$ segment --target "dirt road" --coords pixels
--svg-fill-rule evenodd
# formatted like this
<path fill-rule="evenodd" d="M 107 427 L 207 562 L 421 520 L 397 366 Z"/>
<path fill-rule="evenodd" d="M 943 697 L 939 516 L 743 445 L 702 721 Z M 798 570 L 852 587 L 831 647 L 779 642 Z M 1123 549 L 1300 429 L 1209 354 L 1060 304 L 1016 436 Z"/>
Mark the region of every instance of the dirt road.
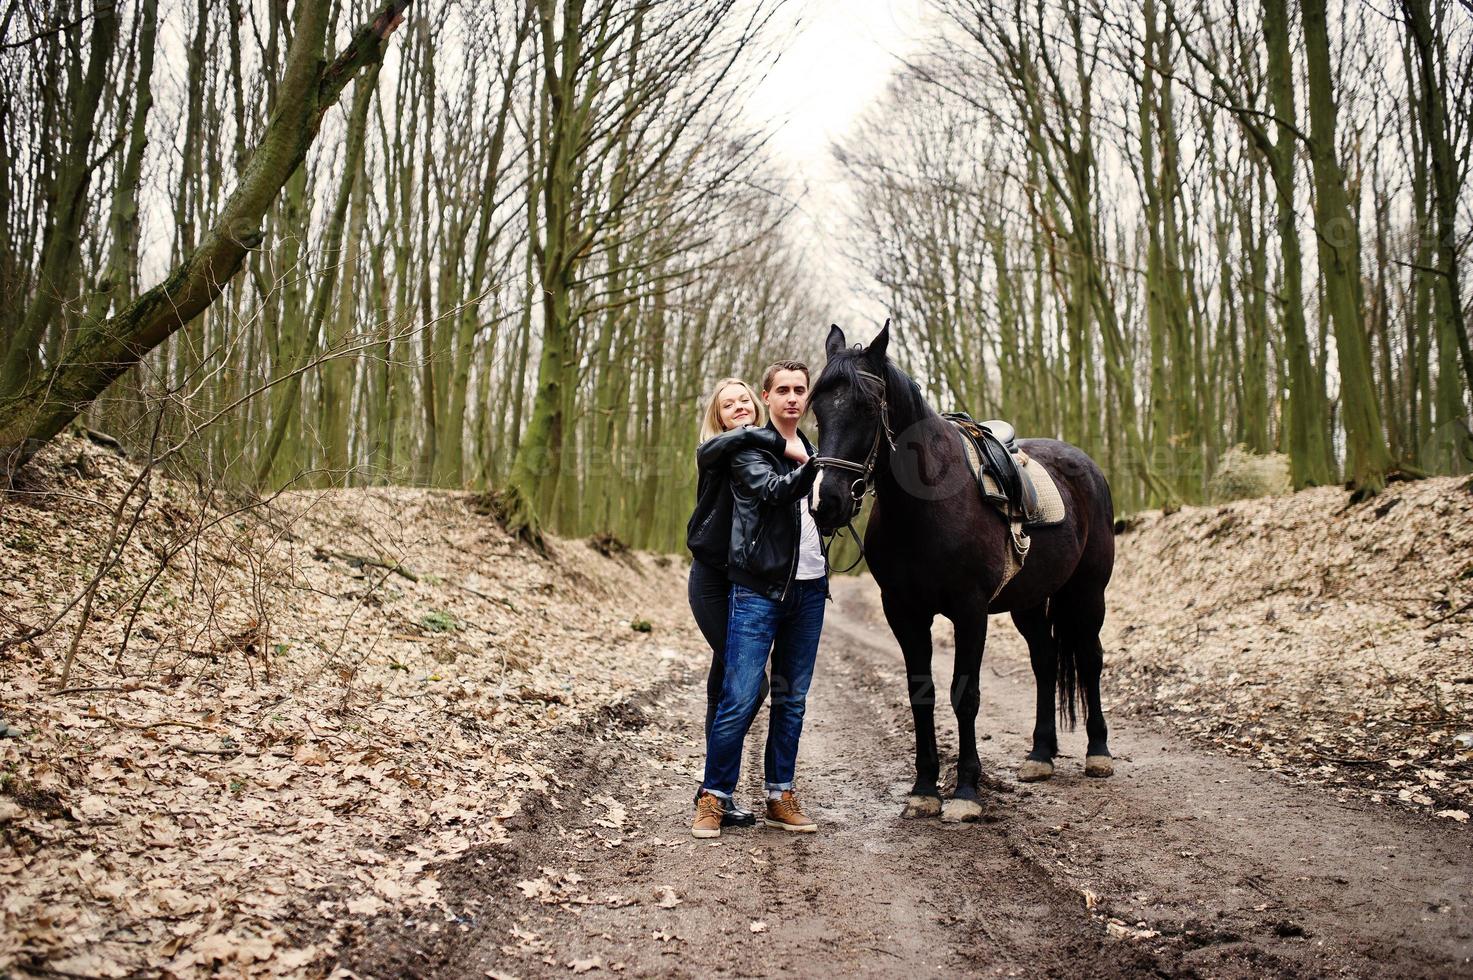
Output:
<path fill-rule="evenodd" d="M 563 786 L 515 818 L 513 847 L 468 854 L 440 879 L 455 921 L 378 918 L 342 949 L 342 964 L 363 976 L 768 975 L 1225 976 L 1473 976 L 1473 837 L 1465 829 L 1338 801 L 1324 790 L 1296 785 L 1137 723 L 1113 721 L 1111 743 L 1120 761 L 1111 781 L 1082 778 L 1083 732 L 1066 736 L 1058 775 L 1049 783 L 1023 786 L 1013 779 L 1031 728 L 1033 686 L 1022 644 L 1005 618 L 994 618 L 983 689 L 982 756 L 989 778 L 984 821 L 970 826 L 898 819 L 910 780 L 913 743 L 898 654 L 868 579 L 839 582 L 829 613 L 800 759 L 804 802 L 822 826 L 816 836 L 729 828 L 717 842 L 695 842 L 687 836 L 691 794 L 702 759 L 703 677 L 693 676 L 593 725 L 528 750 L 557 758 Z M 758 786 L 764 714 L 755 724 L 743 773 L 744 786 Z M 949 628 L 938 625 L 937 688 L 949 683 Z M 955 726 L 948 707 L 937 710 L 944 754 L 955 760 Z"/>

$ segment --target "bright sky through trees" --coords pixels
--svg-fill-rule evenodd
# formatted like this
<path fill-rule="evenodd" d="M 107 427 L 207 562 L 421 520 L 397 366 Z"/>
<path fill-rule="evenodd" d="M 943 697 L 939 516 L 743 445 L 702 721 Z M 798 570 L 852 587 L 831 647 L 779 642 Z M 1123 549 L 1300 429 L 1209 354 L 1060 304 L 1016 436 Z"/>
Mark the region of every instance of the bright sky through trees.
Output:
<path fill-rule="evenodd" d="M 792 235 L 822 279 L 818 286 L 837 320 L 883 319 L 881 303 L 869 299 L 867 273 L 845 257 L 841 242 L 851 200 L 850 187 L 832 156 L 832 145 L 848 135 L 856 121 L 882 98 L 898 67 L 922 45 L 923 6 L 920 0 L 813 0 L 784 8 L 777 30 L 787 36 L 775 43 L 782 51 L 777 63 L 756 88 L 747 108 L 756 125 L 772 129 L 770 148 L 800 206 Z"/>

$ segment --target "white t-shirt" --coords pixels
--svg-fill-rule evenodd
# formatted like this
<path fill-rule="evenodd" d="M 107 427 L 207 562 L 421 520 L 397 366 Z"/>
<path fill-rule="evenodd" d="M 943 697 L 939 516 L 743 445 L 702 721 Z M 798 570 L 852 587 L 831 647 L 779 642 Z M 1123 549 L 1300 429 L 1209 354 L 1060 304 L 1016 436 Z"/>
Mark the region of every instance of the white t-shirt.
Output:
<path fill-rule="evenodd" d="M 800 506 L 801 516 L 801 533 L 797 568 L 795 578 L 800 581 L 822 578 L 825 573 L 825 563 L 820 544 L 820 536 L 805 500 Z"/>

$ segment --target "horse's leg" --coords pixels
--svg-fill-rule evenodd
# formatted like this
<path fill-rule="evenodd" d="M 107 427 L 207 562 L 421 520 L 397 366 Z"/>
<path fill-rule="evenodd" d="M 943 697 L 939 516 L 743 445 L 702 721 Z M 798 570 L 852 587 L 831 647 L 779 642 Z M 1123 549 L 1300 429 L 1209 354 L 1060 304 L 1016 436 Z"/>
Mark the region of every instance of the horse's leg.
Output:
<path fill-rule="evenodd" d="M 1036 685 L 1036 714 L 1032 747 L 1018 771 L 1018 779 L 1026 783 L 1049 779 L 1054 771 L 1053 759 L 1058 750 L 1055 714 L 1055 689 L 1057 665 L 1057 645 L 1049 619 L 1047 602 L 1030 609 L 1015 611 L 1012 617 L 1015 625 L 1027 642 Z"/>
<path fill-rule="evenodd" d="M 1105 615 L 1105 604 L 1103 591 L 1092 591 L 1071 597 L 1075 612 L 1063 635 L 1063 641 L 1072 648 L 1087 714 L 1085 724 L 1088 740 L 1085 764 L 1085 775 L 1093 777 L 1107 777 L 1113 774 L 1113 764 L 1107 743 L 1108 732 L 1101 705 L 1100 682 L 1103 664 L 1103 651 L 1099 636 Z"/>
<path fill-rule="evenodd" d="M 955 655 L 951 698 L 958 722 L 959 744 L 957 777 L 955 793 L 943 806 L 942 819 L 946 821 L 975 821 L 981 816 L 982 809 L 978 798 L 981 769 L 976 740 L 976 721 L 980 705 L 980 672 L 986 640 L 987 624 L 985 596 L 974 612 L 954 618 L 955 638 Z"/>
<path fill-rule="evenodd" d="M 931 668 L 932 650 L 930 631 L 932 616 L 916 613 L 885 597 L 883 605 L 887 620 L 902 650 L 907 674 L 908 690 L 916 737 L 916 779 L 908 797 L 902 816 L 908 818 L 935 816 L 942 812 L 938 785 L 939 763 L 934 724 L 935 691 Z"/>

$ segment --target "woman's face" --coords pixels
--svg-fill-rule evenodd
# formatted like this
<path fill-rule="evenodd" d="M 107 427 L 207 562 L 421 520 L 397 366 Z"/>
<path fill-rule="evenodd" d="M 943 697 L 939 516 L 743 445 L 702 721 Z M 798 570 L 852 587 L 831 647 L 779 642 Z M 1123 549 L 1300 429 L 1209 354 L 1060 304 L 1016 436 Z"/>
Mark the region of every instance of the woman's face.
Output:
<path fill-rule="evenodd" d="M 739 385 L 727 385 L 718 393 L 718 402 L 719 414 L 723 429 L 728 430 L 744 425 L 754 423 L 756 419 L 755 406 L 746 388 Z"/>

